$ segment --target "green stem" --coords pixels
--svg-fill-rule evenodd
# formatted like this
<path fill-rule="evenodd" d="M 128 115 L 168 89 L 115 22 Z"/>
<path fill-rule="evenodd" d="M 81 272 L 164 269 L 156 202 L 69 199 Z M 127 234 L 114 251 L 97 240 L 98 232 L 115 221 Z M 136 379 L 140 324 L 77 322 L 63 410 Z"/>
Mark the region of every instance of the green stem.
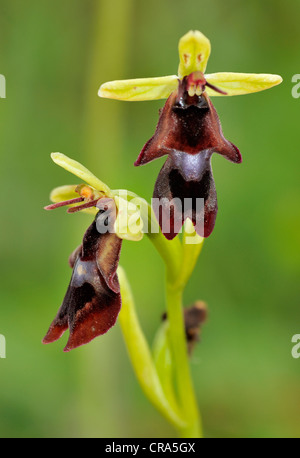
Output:
<path fill-rule="evenodd" d="M 161 231 L 157 222 L 155 215 L 151 206 L 147 203 L 148 232 L 147 234 L 152 243 L 155 247 L 164 261 L 167 268 L 168 276 L 172 282 L 178 277 L 181 268 L 182 262 L 182 247 L 180 241 L 178 237 L 176 237 L 172 240 L 167 240 Z M 144 207 L 144 220 L 146 219 L 145 216 L 146 211 Z"/>
<path fill-rule="evenodd" d="M 122 308 L 118 318 L 121 325 L 123 335 L 131 361 L 134 370 L 139 383 L 145 394 L 153 404 L 161 413 L 176 429 L 181 430 L 186 428 L 185 422 L 180 416 L 176 405 L 172 399 L 168 399 L 165 394 L 159 379 L 151 353 L 146 340 L 140 326 L 136 313 L 130 286 L 124 271 L 119 265 L 118 274 L 121 288 L 122 302 Z"/>
<path fill-rule="evenodd" d="M 179 430 L 181 437 L 202 437 L 201 424 L 197 407 L 197 402 L 194 391 L 189 365 L 187 348 L 184 321 L 182 302 L 183 289 L 174 289 L 173 285 L 167 279 L 166 284 L 166 295 L 167 309 L 169 324 L 169 335 L 172 354 L 173 359 L 179 399 L 180 405 L 187 423 L 187 426 Z"/>
<path fill-rule="evenodd" d="M 182 298 L 185 286 L 195 266 L 198 257 L 202 249 L 203 239 L 196 235 L 194 230 L 192 231 L 188 221 L 185 226 L 182 246 L 177 236 L 172 242 L 166 240 L 162 233 L 154 234 L 149 233 L 148 236 L 158 250 L 165 262 L 166 266 L 166 299 L 168 320 L 169 322 L 168 334 L 178 392 L 179 403 L 183 416 L 186 420 L 187 426 L 178 429 L 181 437 L 202 437 L 202 427 L 190 371 L 185 330 Z M 174 245 L 170 245 L 176 241 L 180 245 L 180 249 Z"/>
<path fill-rule="evenodd" d="M 178 402 L 176 396 L 173 380 L 173 363 L 170 348 L 168 335 L 169 329 L 169 323 L 166 319 L 159 329 L 154 340 L 152 348 L 152 352 L 155 365 L 157 373 L 159 377 L 164 390 L 165 395 L 176 408 L 179 413 Z"/>
<path fill-rule="evenodd" d="M 166 350 L 170 347 L 172 364 L 175 375 L 178 400 L 174 397 L 175 392 L 170 384 L 170 374 L 167 367 L 156 367 L 149 349 L 137 319 L 129 286 L 123 271 L 119 274 L 122 292 L 122 298 L 123 304 L 120 319 L 123 333 L 135 372 L 142 388 L 150 400 L 177 429 L 181 437 L 202 437 L 201 423 L 189 365 L 184 319 L 182 298 L 185 286 L 192 273 L 203 244 L 203 239 L 196 235 L 191 222 L 185 223 L 182 245 L 178 237 L 169 242 L 160 230 L 152 209 L 148 203 L 133 193 L 127 193 L 127 200 L 136 199 L 135 203 L 139 205 L 144 223 L 144 227 L 149 229 L 146 233 L 164 261 L 166 266 L 166 297 L 168 321 L 168 332 L 163 332 L 160 343 Z M 120 190 L 111 192 L 116 195 Z M 165 337 L 165 343 L 161 342 Z"/>

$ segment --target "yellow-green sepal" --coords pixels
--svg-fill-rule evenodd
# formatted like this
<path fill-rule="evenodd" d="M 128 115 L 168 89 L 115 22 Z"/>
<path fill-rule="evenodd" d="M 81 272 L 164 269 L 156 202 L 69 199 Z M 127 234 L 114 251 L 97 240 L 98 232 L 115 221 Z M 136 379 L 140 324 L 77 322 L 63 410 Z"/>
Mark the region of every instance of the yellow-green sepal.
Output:
<path fill-rule="evenodd" d="M 220 72 L 221 73 L 206 74 L 205 77 L 208 82 L 225 92 L 228 96 L 248 94 L 265 90 L 274 87 L 282 82 L 282 77 L 278 75 L 270 74 L 241 73 L 240 73 Z M 206 91 L 209 96 L 220 96 L 226 95 L 213 90 L 206 86 Z"/>
<path fill-rule="evenodd" d="M 178 75 L 180 79 L 194 72 L 199 71 L 204 73 L 207 65 L 211 50 L 211 45 L 209 39 L 203 34 L 199 31 L 190 31 L 182 37 L 179 42 L 179 55 L 180 61 L 178 71 Z"/>
<path fill-rule="evenodd" d="M 110 188 L 100 180 L 85 167 L 83 165 L 76 161 L 61 153 L 52 153 L 51 156 L 52 160 L 58 165 L 78 177 L 98 191 L 103 192 L 109 198 L 111 194 Z"/>
<path fill-rule="evenodd" d="M 118 80 L 105 83 L 101 85 L 98 93 L 99 97 L 128 101 L 143 101 L 165 99 L 178 87 L 178 77 L 175 75 L 161 77 L 145 78 L 122 80 Z"/>

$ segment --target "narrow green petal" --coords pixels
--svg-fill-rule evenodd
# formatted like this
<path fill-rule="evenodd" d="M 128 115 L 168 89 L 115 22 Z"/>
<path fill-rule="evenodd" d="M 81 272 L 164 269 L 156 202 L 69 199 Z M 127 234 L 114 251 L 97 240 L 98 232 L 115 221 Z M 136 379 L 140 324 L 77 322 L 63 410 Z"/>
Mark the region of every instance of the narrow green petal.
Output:
<path fill-rule="evenodd" d="M 240 95 L 257 92 L 268 89 L 281 83 L 282 79 L 280 75 L 266 74 L 237 73 L 224 72 L 208 74 L 204 76 L 209 83 L 224 91 L 229 95 Z M 206 90 L 209 96 L 221 96 L 223 95 L 207 87 Z"/>
<path fill-rule="evenodd" d="M 211 51 L 211 45 L 209 39 L 203 35 L 200 31 L 190 31 L 180 39 L 179 44 L 179 54 L 180 62 L 178 70 L 178 74 L 180 78 L 182 78 L 187 75 L 191 73 L 196 71 L 200 71 L 204 74 Z"/>
<path fill-rule="evenodd" d="M 68 171 L 78 177 L 91 186 L 95 189 L 102 192 L 109 197 L 111 194 L 109 187 L 106 185 L 94 175 L 90 171 L 77 161 L 71 159 L 65 155 L 60 153 L 52 153 L 51 156 L 52 159 L 55 163 Z"/>
<path fill-rule="evenodd" d="M 178 78 L 175 74 L 170 76 L 124 80 L 120 80 L 104 83 L 100 88 L 98 93 L 99 97 L 128 101 L 142 101 L 162 99 L 166 99 L 173 91 L 177 89 L 178 83 Z"/>

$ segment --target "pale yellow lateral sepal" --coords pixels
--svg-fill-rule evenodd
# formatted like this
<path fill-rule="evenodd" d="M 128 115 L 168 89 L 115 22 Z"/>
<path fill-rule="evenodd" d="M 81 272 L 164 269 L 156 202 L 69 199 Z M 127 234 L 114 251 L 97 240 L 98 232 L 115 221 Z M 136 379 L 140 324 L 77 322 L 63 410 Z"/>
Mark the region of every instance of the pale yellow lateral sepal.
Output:
<path fill-rule="evenodd" d="M 180 62 L 178 70 L 178 74 L 179 78 L 183 78 L 184 76 L 188 75 L 193 72 L 198 71 L 204 73 L 207 65 L 211 50 L 211 45 L 209 39 L 199 31 L 190 31 L 181 38 L 179 42 L 179 54 Z"/>
<path fill-rule="evenodd" d="M 124 80 L 120 80 L 104 83 L 100 88 L 98 93 L 99 97 L 128 101 L 142 101 L 162 99 L 166 99 L 178 86 L 178 78 L 175 74 L 170 76 Z"/>
<path fill-rule="evenodd" d="M 52 153 L 51 156 L 52 160 L 58 165 L 78 177 L 91 186 L 97 190 L 103 192 L 109 198 L 111 194 L 110 188 L 100 180 L 81 164 L 65 155 L 60 153 Z"/>
<path fill-rule="evenodd" d="M 206 74 L 205 77 L 208 82 L 209 83 L 226 92 L 228 96 L 236 95 L 240 95 L 263 91 L 279 84 L 282 82 L 281 76 L 272 74 L 239 73 L 221 72 L 220 73 Z M 221 96 L 223 95 L 207 87 L 206 90 L 209 96 Z"/>

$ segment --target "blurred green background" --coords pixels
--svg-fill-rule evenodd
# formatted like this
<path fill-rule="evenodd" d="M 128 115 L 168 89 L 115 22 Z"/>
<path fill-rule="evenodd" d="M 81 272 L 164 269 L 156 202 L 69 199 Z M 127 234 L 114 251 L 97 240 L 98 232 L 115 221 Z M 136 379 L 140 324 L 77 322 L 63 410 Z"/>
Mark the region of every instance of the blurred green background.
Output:
<path fill-rule="evenodd" d="M 226 137 L 240 147 L 244 161 L 236 166 L 216 154 L 212 161 L 220 206 L 215 231 L 207 241 L 186 292 L 186 305 L 200 298 L 209 304 L 209 318 L 191 364 L 206 437 L 300 437 L 300 361 L 291 357 L 292 336 L 300 332 L 299 291 L 299 235 L 300 217 L 299 196 L 299 125 L 300 101 L 291 97 L 291 76 L 299 72 L 299 35 L 300 1 L 254 0 L 250 2 L 234 0 L 162 0 L 84 0 L 44 1 L 0 0 L 0 73 L 6 76 L 8 98 L 0 100 L 1 197 L 2 201 L 0 333 L 6 337 L 8 358 L 0 360 L 0 437 L 173 437 L 174 433 L 145 398 L 133 374 L 118 324 L 106 335 L 68 354 L 62 352 L 67 335 L 53 345 L 43 346 L 41 341 L 60 305 L 71 275 L 67 260 L 70 253 L 80 242 L 91 219 L 85 214 L 66 215 L 64 208 L 47 214 L 42 207 L 49 203 L 49 192 L 55 186 L 75 183 L 72 176 L 52 163 L 50 153 L 58 150 L 82 162 L 113 188 L 128 188 L 150 200 L 157 175 L 165 158 L 135 169 L 133 163 L 143 145 L 153 135 L 162 101 L 129 103 L 98 99 L 98 86 L 106 80 L 175 74 L 178 66 L 177 44 L 180 37 L 191 29 L 199 29 L 211 39 L 212 49 L 207 72 L 225 71 L 275 73 L 283 75 L 284 83 L 269 91 L 246 96 L 214 99 Z M 121 259 L 133 287 L 139 315 L 147 337 L 153 339 L 163 311 L 163 264 L 147 239 L 138 243 L 124 242 Z"/>

